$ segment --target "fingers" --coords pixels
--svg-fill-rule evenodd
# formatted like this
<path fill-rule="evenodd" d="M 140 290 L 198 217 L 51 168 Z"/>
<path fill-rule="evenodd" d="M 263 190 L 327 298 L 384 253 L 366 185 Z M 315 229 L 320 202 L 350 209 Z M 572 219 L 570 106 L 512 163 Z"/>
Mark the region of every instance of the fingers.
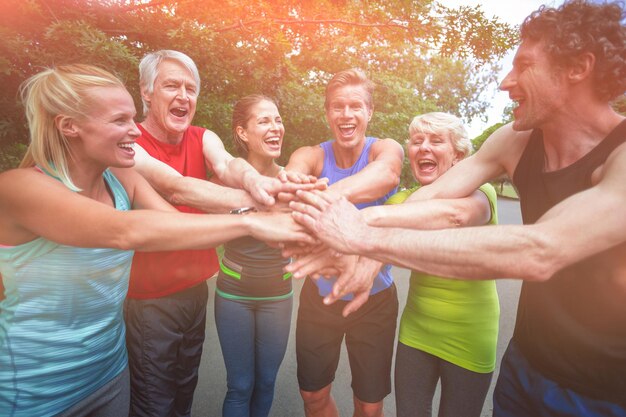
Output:
<path fill-rule="evenodd" d="M 354 295 L 354 298 L 348 302 L 342 311 L 343 317 L 347 317 L 350 314 L 358 310 L 362 306 L 366 303 L 370 296 L 369 290 L 361 292 Z"/>
<path fill-rule="evenodd" d="M 300 242 L 307 244 L 312 244 L 316 243 L 316 240 L 306 232 L 298 232 L 294 235 L 292 240 Z"/>
<path fill-rule="evenodd" d="M 294 210 L 291 214 L 295 221 L 312 231 L 315 230 L 315 226 L 316 222 L 315 218 L 307 213 L 302 213 Z M 309 211 L 314 210 L 309 206 L 303 206 L 303 210 Z M 295 210 L 293 205 L 300 203 L 290 203 L 290 207 Z"/>
<path fill-rule="evenodd" d="M 296 194 L 298 198 L 301 202 L 315 207 L 321 210 L 328 205 L 326 200 L 324 197 L 324 193 L 318 190 L 314 190 L 310 191 L 297 191 Z"/>
<path fill-rule="evenodd" d="M 281 187 L 281 191 L 286 192 L 290 192 L 294 193 L 299 190 L 312 190 L 316 187 L 314 183 L 304 183 L 286 182 L 288 183 L 283 183 Z"/>
<path fill-rule="evenodd" d="M 322 178 L 320 179 L 316 179 L 316 181 L 311 181 L 313 182 L 315 187 L 314 188 L 318 190 L 326 190 L 328 187 L 329 178 Z"/>
<path fill-rule="evenodd" d="M 288 172 L 284 170 L 281 170 L 276 177 L 277 178 L 283 183 L 290 181 L 289 178 Z"/>
<path fill-rule="evenodd" d="M 268 192 L 262 188 L 258 188 L 252 193 L 252 197 L 259 203 L 265 206 L 271 206 L 275 203 L 275 199 Z"/>
<path fill-rule="evenodd" d="M 301 278 L 317 273 L 321 270 L 328 267 L 328 259 L 323 252 L 317 254 L 313 254 L 296 259 L 295 261 L 289 264 L 284 269 L 288 272 L 292 272 L 294 278 Z"/>

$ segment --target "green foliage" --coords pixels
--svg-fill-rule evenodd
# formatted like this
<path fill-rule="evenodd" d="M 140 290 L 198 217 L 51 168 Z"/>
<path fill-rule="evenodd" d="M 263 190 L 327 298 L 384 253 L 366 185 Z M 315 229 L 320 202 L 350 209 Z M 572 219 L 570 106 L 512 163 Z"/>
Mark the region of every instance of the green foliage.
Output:
<path fill-rule="evenodd" d="M 4 147 L 0 153 L 0 172 L 17 167 L 18 166 L 26 151 L 26 145 L 16 142 Z"/>
<path fill-rule="evenodd" d="M 471 140 L 474 152 L 478 151 L 481 147 L 483 143 L 487 140 L 490 135 L 506 123 L 496 123 L 486 129 L 478 136 Z"/>
<path fill-rule="evenodd" d="M 612 106 L 614 110 L 622 115 L 626 116 L 626 95 L 622 95 L 617 98 L 617 99 L 613 101 Z"/>
<path fill-rule="evenodd" d="M 94 63 L 108 69 L 124 79 L 140 110 L 137 65 L 144 53 L 160 49 L 177 49 L 191 56 L 199 67 L 202 83 L 195 124 L 210 128 L 220 136 L 229 150 L 235 149 L 229 136 L 232 104 L 247 93 L 262 93 L 277 98 L 287 129 L 282 164 L 295 148 L 329 138 L 323 110 L 324 86 L 333 73 L 351 67 L 361 67 L 376 82 L 375 111 L 368 134 L 380 137 L 390 137 L 403 142 L 410 119 L 421 112 L 436 110 L 447 111 L 469 120 L 482 115 L 489 104 L 480 95 L 495 79 L 496 68 L 492 66 L 517 40 L 512 27 L 485 17 L 479 8 L 446 9 L 429 0 L 373 1 L 366 2 L 323 0 L 304 2 L 293 0 L 272 1 L 212 0 L 4 0 L 0 6 L 0 101 L 3 111 L 0 117 L 0 150 L 3 156 L 17 143 L 26 143 L 28 135 L 17 94 L 19 84 L 29 76 L 50 65 L 74 62 Z"/>

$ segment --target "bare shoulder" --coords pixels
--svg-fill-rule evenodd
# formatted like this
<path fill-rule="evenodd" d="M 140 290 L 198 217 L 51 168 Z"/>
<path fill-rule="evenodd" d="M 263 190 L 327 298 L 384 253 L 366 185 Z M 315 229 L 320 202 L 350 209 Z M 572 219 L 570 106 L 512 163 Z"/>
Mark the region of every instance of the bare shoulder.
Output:
<path fill-rule="evenodd" d="M 64 189 L 66 188 L 61 182 L 45 174 L 33 167 L 34 168 L 21 168 L 13 169 L 0 173 L 0 193 L 5 194 L 8 199 L 12 196 L 6 194 L 22 188 L 27 191 L 26 187 L 31 190 L 31 184 L 34 188 L 39 186 Z"/>
<path fill-rule="evenodd" d="M 476 154 L 478 159 L 501 165 L 511 177 L 515 169 L 527 144 L 532 132 L 531 130 L 523 131 L 517 131 L 513 129 L 513 123 L 509 123 L 499 128 L 489 136 L 480 149 Z"/>
<path fill-rule="evenodd" d="M 142 175 L 137 171 L 133 168 L 109 168 L 109 170 L 117 179 L 122 185 L 129 197 L 130 201 L 133 201 L 134 195 L 135 190 L 138 184 L 142 185 L 145 181 Z"/>
<path fill-rule="evenodd" d="M 592 176 L 592 183 L 595 185 L 607 186 L 618 190 L 626 196 L 626 187 L 623 186 L 623 180 L 626 176 L 626 141 L 613 150 L 605 162 Z"/>
<path fill-rule="evenodd" d="M 320 145 L 315 145 L 311 146 L 304 146 L 297 149 L 290 156 L 289 161 L 285 169 L 291 171 L 299 172 L 304 174 L 318 176 L 321 174 L 324 158 L 324 151 Z"/>
<path fill-rule="evenodd" d="M 213 143 L 218 142 L 223 145 L 222 141 L 218 135 L 214 132 L 208 129 L 206 129 L 203 134 L 203 143 L 208 142 Z"/>

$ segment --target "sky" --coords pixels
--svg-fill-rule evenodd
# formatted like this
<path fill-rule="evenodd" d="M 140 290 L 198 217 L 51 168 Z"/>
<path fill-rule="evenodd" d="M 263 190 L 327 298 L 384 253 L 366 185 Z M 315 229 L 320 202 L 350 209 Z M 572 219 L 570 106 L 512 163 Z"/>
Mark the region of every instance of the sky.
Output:
<path fill-rule="evenodd" d="M 495 16 L 504 22 L 515 25 L 521 24 L 525 17 L 538 8 L 543 4 L 550 6 L 557 6 L 563 3 L 563 0 L 449 0 L 437 0 L 442 4 L 448 7 L 458 7 L 463 5 L 471 6 L 480 5 L 486 17 L 490 18 Z M 494 85 L 493 99 L 491 99 L 492 105 L 488 112 L 488 121 L 474 120 L 468 125 L 468 129 L 470 138 L 480 135 L 484 129 L 500 121 L 502 113 L 506 105 L 510 103 L 507 93 L 496 90 Z M 498 80 L 501 81 L 511 68 L 515 50 L 511 50 L 500 62 L 502 69 L 498 76 Z"/>

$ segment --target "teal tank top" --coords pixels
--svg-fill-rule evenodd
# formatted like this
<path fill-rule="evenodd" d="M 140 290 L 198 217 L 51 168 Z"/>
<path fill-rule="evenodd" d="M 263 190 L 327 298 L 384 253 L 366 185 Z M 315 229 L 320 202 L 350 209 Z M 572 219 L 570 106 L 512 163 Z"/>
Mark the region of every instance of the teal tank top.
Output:
<path fill-rule="evenodd" d="M 5 299 L 0 302 L 0 416 L 49 416 L 56 415 L 89 396 L 124 370 L 127 365 L 127 356 L 125 346 L 125 330 L 122 312 L 123 302 L 126 295 L 133 251 L 101 248 L 83 248 L 61 245 L 43 238 L 38 238 L 24 244 L 9 247 L 0 245 L 0 270 L 5 290 Z M 102 175 L 113 194 L 117 210 L 131 210 L 131 205 L 127 193 L 117 179 L 108 170 Z"/>
<path fill-rule="evenodd" d="M 428 353 L 468 370 L 479 373 L 491 373 L 495 368 L 500 309 L 495 280 L 460 280 L 425 274 L 418 271 L 412 271 L 406 305 L 401 317 L 399 329 L 399 341 L 405 345 Z M 497 224 L 497 195 L 491 184 L 484 184 L 479 188 L 488 198 L 491 210 L 491 218 L 488 224 Z M 414 188 L 397 193 L 386 204 L 397 204 L 402 202 L 418 188 Z"/>

